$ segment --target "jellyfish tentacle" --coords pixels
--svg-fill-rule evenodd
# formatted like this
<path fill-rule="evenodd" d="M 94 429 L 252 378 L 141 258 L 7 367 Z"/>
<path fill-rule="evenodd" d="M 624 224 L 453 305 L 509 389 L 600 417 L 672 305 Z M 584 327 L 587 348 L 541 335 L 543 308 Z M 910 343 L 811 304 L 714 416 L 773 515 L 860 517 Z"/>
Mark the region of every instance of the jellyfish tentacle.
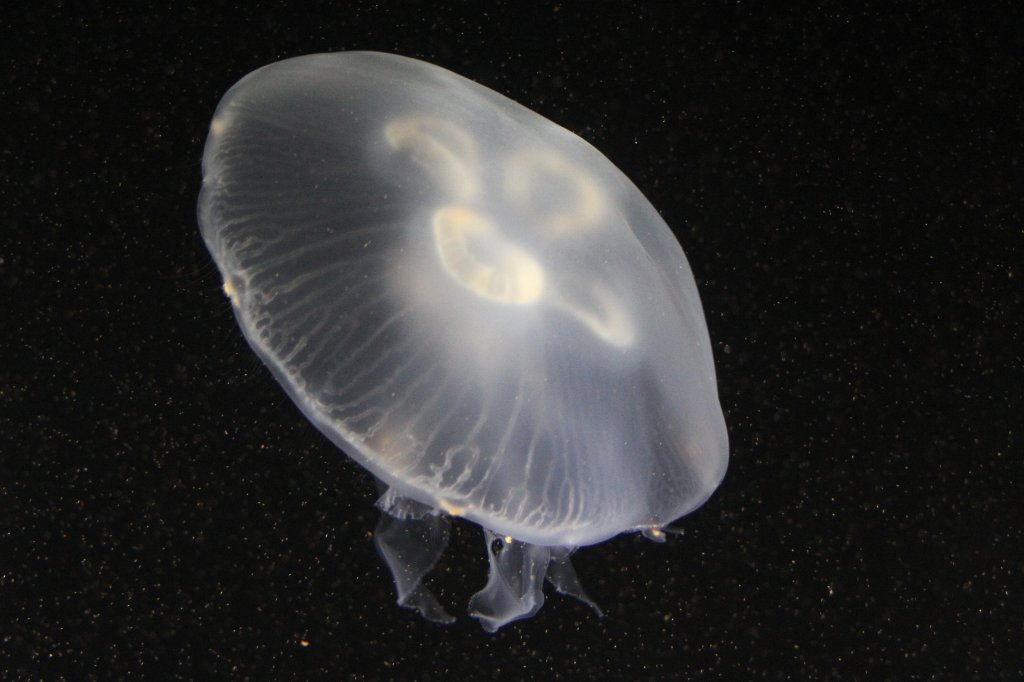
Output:
<path fill-rule="evenodd" d="M 390 492 L 380 499 L 388 507 L 383 509 L 374 534 L 374 542 L 378 552 L 391 572 L 396 587 L 398 604 L 416 611 L 428 620 L 439 623 L 452 623 L 455 619 L 440 604 L 430 590 L 423 585 L 423 580 L 434 567 L 446 547 L 450 531 L 450 522 L 447 518 L 431 507 L 407 498 L 398 497 Z"/>

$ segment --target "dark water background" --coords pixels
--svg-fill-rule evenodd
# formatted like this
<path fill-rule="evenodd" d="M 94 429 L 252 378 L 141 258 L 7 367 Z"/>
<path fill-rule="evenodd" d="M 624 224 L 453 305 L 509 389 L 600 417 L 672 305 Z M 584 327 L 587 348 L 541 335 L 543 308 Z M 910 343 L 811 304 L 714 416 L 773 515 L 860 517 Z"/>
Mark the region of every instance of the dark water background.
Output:
<path fill-rule="evenodd" d="M 7 679 L 766 679 L 1022 679 L 1024 628 L 1022 372 L 1022 37 L 1018 5 L 818 3 L 767 11 L 752 3 L 456 3 L 451 6 L 367 3 L 198 5 L 138 2 L 123 9 L 59 3 L 12 3 L 3 10 L 0 249 L 0 677 Z M 576 571 L 606 617 L 553 593 L 538 616 L 487 636 L 470 618 L 439 628 L 394 605 L 390 580 L 372 547 L 375 486 L 304 420 L 243 343 L 194 220 L 203 140 L 217 100 L 238 78 L 266 63 L 303 53 L 377 49 L 427 59 L 495 89 L 582 135 L 628 174 L 675 229 L 695 271 L 708 320 L 732 448 L 730 470 L 721 490 L 664 546 L 628 535 L 575 554 Z M 484 547 L 476 528 L 459 525 L 432 583 L 442 600 L 458 610 L 486 578 Z"/>

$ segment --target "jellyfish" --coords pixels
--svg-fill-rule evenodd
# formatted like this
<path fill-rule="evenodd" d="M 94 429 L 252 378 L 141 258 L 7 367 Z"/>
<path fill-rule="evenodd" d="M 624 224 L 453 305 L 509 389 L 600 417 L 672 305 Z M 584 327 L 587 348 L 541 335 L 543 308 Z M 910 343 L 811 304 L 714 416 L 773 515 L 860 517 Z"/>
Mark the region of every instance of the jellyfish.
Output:
<path fill-rule="evenodd" d="M 676 238 L 641 192 L 595 148 L 560 126 L 486 87 L 420 60 L 373 52 L 350 52 L 290 58 L 250 73 L 230 89 L 217 107 L 206 142 L 197 218 L 243 336 L 301 411 L 326 437 L 380 481 L 380 520 L 373 539 L 392 576 L 400 604 L 437 623 L 453 620 L 424 582 L 446 546 L 453 517 L 481 526 L 490 570 L 485 586 L 470 599 L 470 613 L 490 632 L 540 610 L 545 582 L 599 611 L 583 590 L 569 558 L 575 550 L 632 531 L 662 540 L 664 527 L 703 504 L 723 479 L 729 453 L 707 329 L 692 271 Z"/>

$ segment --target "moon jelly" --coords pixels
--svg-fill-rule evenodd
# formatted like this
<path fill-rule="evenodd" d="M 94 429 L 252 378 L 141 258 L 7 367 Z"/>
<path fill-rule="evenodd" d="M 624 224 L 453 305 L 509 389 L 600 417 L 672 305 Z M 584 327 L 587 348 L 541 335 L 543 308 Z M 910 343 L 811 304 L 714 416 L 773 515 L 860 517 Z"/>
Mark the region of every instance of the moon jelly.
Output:
<path fill-rule="evenodd" d="M 395 580 L 399 603 L 441 623 L 452 619 L 422 582 L 448 542 L 450 517 L 466 518 L 483 528 L 491 568 L 487 584 L 471 598 L 470 611 L 489 632 L 537 612 L 543 602 L 543 582 L 590 605 L 568 558 L 574 550 L 632 530 L 660 539 L 663 526 L 701 506 L 720 483 L 727 467 L 727 434 L 717 395 L 711 348 L 694 279 L 681 247 L 653 207 L 619 170 L 581 138 L 489 89 L 422 61 L 380 53 L 354 52 L 293 58 L 258 69 L 233 86 L 217 107 L 205 147 L 198 215 L 203 237 L 223 277 L 223 286 L 246 340 L 309 420 L 342 450 L 377 477 L 383 490 L 375 541 Z"/>

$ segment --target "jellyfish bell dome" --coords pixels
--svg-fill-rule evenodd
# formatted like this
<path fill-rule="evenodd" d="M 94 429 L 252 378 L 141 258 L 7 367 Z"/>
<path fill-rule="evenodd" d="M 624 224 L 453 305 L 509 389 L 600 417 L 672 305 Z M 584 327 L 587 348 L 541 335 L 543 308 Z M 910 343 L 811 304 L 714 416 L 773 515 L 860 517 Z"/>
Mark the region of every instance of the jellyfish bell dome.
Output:
<path fill-rule="evenodd" d="M 259 69 L 231 88 L 217 108 L 204 151 L 199 224 L 245 338 L 306 416 L 333 442 L 383 483 L 382 520 L 374 539 L 395 577 L 400 602 L 439 622 L 450 618 L 422 583 L 447 542 L 449 516 L 464 517 L 485 529 L 492 579 L 471 601 L 472 612 L 490 631 L 540 609 L 544 580 L 588 603 L 569 562 L 570 551 L 630 531 L 655 531 L 704 503 L 723 478 L 728 458 L 726 429 L 718 401 L 710 343 L 696 286 L 682 249 L 659 215 L 632 183 L 597 150 L 567 130 L 481 85 L 421 61 L 382 53 L 352 52 L 294 58 Z"/>

